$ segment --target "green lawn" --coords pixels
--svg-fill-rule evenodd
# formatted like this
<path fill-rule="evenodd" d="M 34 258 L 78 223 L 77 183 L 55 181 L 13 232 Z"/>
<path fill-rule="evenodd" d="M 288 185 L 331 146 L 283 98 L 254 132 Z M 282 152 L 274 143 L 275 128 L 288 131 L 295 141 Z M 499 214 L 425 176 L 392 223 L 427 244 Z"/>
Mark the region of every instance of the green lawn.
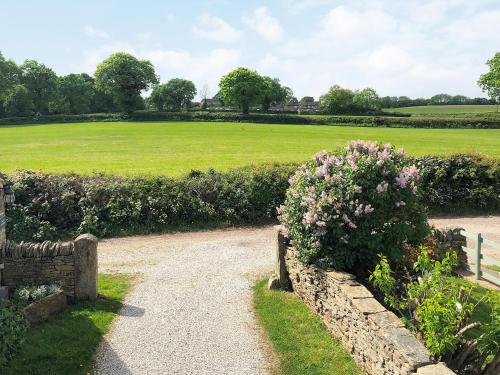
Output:
<path fill-rule="evenodd" d="M 305 374 L 312 375 L 361 375 L 362 371 L 357 367 L 354 361 L 340 342 L 332 337 L 325 326 L 317 316 L 313 314 L 301 300 L 292 293 L 277 291 L 268 291 L 266 285 L 266 280 L 261 280 L 254 288 L 254 299 L 256 315 L 259 323 L 263 328 L 271 343 L 279 363 L 275 371 L 276 375 L 301 375 Z"/>
<path fill-rule="evenodd" d="M 416 106 L 397 108 L 388 108 L 383 111 L 390 112 L 394 112 L 414 114 L 461 114 L 474 113 L 497 112 L 497 105 L 430 105 L 428 106 Z"/>
<path fill-rule="evenodd" d="M 103 335 L 107 332 L 112 321 L 116 315 L 127 291 L 133 283 L 134 275 L 118 274 L 116 275 L 99 275 L 99 293 L 105 297 L 95 301 L 80 302 L 72 306 L 62 313 L 33 328 L 28 330 L 26 339 L 20 350 L 6 368 L 1 370 L 2 375 L 35 375 L 48 374 L 52 375 L 91 374 L 92 357 Z"/>
<path fill-rule="evenodd" d="M 72 172 L 83 173 L 102 172 L 127 175 L 150 174 L 179 175 L 194 169 L 204 170 L 211 168 L 222 170 L 254 163 L 296 161 L 303 161 L 318 151 L 343 146 L 351 139 L 377 140 L 392 143 L 413 155 L 432 154 L 447 154 L 463 152 L 479 152 L 496 157 L 500 156 L 500 129 L 420 129 L 285 125 L 225 123 L 165 122 L 104 122 L 15 126 L 0 126 L 0 170 L 6 172 L 18 169 L 31 169 L 49 172 Z"/>

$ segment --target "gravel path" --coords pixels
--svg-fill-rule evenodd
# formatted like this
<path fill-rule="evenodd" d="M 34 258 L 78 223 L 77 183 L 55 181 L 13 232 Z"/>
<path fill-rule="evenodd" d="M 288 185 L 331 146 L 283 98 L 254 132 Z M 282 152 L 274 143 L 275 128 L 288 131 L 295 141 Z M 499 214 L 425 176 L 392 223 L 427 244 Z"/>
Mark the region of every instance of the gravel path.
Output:
<path fill-rule="evenodd" d="M 269 373 L 252 312 L 252 284 L 256 277 L 270 273 L 273 267 L 273 227 L 264 227 L 120 238 L 101 241 L 99 245 L 99 272 L 140 272 L 144 279 L 127 298 L 110 334 L 106 335 L 96 354 L 96 374 L 135 374 L 218 374 L 257 375 Z M 448 218 L 432 219 L 431 223 L 438 227 L 460 226 L 469 231 L 481 232 L 493 240 L 500 240 L 500 215 L 469 218 Z M 500 258 L 500 252 L 488 252 Z"/>
<path fill-rule="evenodd" d="M 106 336 L 96 354 L 96 374 L 103 374 L 253 374 L 268 374 L 252 312 L 252 281 L 259 275 L 268 274 L 273 268 L 273 231 L 271 226 L 257 229 L 252 228 L 125 238 L 102 241 L 99 245 L 99 272 L 142 272 L 143 280 L 129 296 L 116 321 L 111 333 Z"/>

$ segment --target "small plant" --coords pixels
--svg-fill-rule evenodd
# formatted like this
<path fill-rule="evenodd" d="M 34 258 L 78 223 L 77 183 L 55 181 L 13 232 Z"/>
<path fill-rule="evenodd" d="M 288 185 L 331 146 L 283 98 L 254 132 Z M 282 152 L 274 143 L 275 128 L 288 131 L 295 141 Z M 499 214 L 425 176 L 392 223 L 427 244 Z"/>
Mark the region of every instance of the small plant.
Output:
<path fill-rule="evenodd" d="M 43 298 L 61 291 L 61 288 L 57 285 L 42 285 L 40 286 L 29 286 L 17 288 L 14 293 L 14 300 L 25 303 L 41 300 Z"/>
<path fill-rule="evenodd" d="M 442 261 L 432 260 L 426 248 L 421 247 L 421 254 L 413 266 L 413 274 L 408 274 L 409 282 L 405 283 L 396 279 L 386 257 L 381 254 L 380 259 L 369 279 L 372 284 L 382 295 L 385 303 L 397 312 L 402 317 L 406 324 L 425 344 L 430 353 L 437 359 L 445 361 L 449 367 L 465 375 L 490 375 L 497 374 L 500 366 L 500 357 L 498 353 L 500 338 L 500 316 L 498 311 L 493 310 L 491 322 L 485 325 L 486 333 L 474 339 L 469 338 L 469 332 L 482 324 L 469 321 L 477 305 L 471 302 L 471 288 L 464 288 L 450 281 L 450 276 L 458 262 L 456 253 L 447 253 Z"/>
<path fill-rule="evenodd" d="M 378 253 L 381 248 L 388 259 L 395 259 L 404 254 L 404 244 L 414 245 L 419 244 L 429 231 L 425 210 L 420 201 L 418 191 L 419 171 L 415 166 L 409 164 L 402 150 L 396 150 L 389 144 L 359 141 L 351 141 L 343 152 L 335 155 L 324 152 L 320 152 L 300 168 L 290 180 L 290 187 L 287 192 L 284 205 L 280 207 L 280 220 L 303 261 L 309 263 L 320 261 L 341 270 L 364 273 L 376 263 Z"/>

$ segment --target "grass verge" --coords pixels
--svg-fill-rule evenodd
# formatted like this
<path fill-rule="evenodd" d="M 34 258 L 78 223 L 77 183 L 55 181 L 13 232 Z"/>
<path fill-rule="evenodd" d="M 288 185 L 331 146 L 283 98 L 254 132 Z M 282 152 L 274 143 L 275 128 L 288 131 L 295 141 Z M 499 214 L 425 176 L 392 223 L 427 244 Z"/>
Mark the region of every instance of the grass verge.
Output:
<path fill-rule="evenodd" d="M 336 375 L 361 375 L 362 371 L 357 367 L 353 359 L 337 340 L 332 337 L 321 320 L 311 312 L 303 302 L 293 294 L 280 291 L 269 291 L 266 287 L 266 280 L 261 280 L 254 286 L 254 303 L 258 322 L 262 326 L 272 345 L 279 363 L 275 371 L 276 375 L 319 375 L 323 374 Z"/>
<path fill-rule="evenodd" d="M 108 330 L 121 305 L 126 293 L 133 283 L 135 275 L 119 274 L 111 275 L 99 274 L 99 292 L 101 296 L 97 301 L 83 301 L 71 306 L 64 312 L 55 316 L 43 323 L 28 330 L 26 339 L 20 350 L 6 368 L 2 370 L 2 375 L 33 375 L 38 374 L 63 375 L 91 373 L 92 358 L 101 338 Z"/>

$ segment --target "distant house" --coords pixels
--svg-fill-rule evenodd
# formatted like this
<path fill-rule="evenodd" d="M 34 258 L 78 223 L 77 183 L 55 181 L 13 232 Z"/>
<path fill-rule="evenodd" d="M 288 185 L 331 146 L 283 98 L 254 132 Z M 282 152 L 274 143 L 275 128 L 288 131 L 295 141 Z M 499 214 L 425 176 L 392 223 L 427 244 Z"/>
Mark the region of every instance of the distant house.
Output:
<path fill-rule="evenodd" d="M 302 111 L 314 111 L 319 110 L 320 106 L 320 102 L 318 101 L 312 101 L 314 102 L 309 102 L 303 103 L 299 105 L 299 112 Z"/>
<path fill-rule="evenodd" d="M 286 111 L 298 111 L 300 106 L 300 104 L 297 98 L 293 97 L 285 104 L 284 109 Z"/>
<path fill-rule="evenodd" d="M 319 101 L 300 103 L 297 98 L 293 97 L 286 103 L 283 109 L 285 111 L 292 111 L 296 112 L 307 111 L 314 111 L 319 110 L 320 106 L 320 105 Z"/>

